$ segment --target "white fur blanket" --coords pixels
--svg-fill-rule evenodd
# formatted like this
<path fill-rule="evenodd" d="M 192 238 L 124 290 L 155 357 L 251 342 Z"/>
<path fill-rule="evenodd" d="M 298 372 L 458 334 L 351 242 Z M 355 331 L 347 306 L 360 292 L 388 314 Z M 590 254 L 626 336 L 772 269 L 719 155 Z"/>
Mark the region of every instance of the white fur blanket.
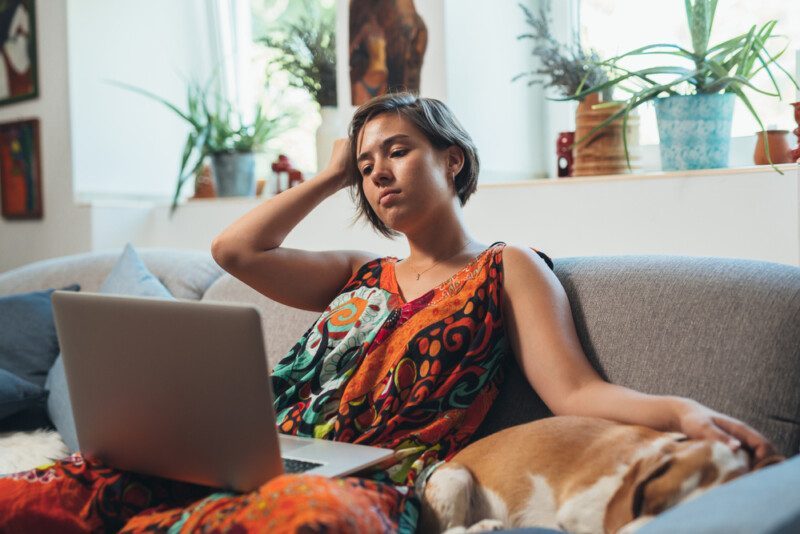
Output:
<path fill-rule="evenodd" d="M 30 469 L 49 463 L 56 459 L 66 457 L 69 453 L 67 448 L 57 431 L 40 429 L 28 432 L 18 432 L 0 433 L 0 476 Z"/>

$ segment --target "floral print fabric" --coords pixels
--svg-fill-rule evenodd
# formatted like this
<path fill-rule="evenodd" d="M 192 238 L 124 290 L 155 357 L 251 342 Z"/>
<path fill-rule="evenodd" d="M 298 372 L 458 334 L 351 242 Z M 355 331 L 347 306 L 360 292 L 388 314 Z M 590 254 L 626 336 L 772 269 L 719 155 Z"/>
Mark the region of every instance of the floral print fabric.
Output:
<path fill-rule="evenodd" d="M 447 281 L 409 303 L 402 298 L 393 272 L 397 258 L 382 258 L 364 265 L 303 337 L 274 369 L 273 384 L 280 432 L 384 447 L 396 450 L 395 458 L 375 471 L 372 477 L 401 485 L 413 485 L 420 472 L 432 463 L 449 458 L 465 445 L 483 419 L 496 396 L 501 380 L 501 363 L 508 349 L 502 323 L 502 243 L 497 243 L 481 254 Z"/>

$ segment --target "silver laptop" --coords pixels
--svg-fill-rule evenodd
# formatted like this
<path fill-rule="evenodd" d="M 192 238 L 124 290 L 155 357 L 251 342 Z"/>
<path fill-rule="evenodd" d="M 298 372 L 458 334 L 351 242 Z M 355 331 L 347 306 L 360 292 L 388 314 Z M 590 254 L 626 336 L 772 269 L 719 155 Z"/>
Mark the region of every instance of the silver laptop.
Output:
<path fill-rule="evenodd" d="M 392 450 L 277 434 L 273 398 L 258 310 L 249 306 L 58 291 L 52 295 L 53 307 L 81 452 L 116 468 L 237 491 L 250 491 L 283 472 L 304 472 L 328 476 L 348 475 L 393 456 Z"/>

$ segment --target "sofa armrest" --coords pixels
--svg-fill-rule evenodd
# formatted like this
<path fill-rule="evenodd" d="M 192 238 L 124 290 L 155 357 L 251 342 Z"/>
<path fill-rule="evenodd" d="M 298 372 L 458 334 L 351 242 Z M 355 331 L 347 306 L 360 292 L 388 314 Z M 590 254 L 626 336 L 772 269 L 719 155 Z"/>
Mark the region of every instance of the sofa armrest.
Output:
<path fill-rule="evenodd" d="M 800 490 L 797 485 L 800 480 L 800 454 L 785 462 L 745 475 L 665 512 L 639 530 L 638 534 L 671 534 L 676 532 L 709 533 L 753 533 L 786 534 L 800 532 Z"/>

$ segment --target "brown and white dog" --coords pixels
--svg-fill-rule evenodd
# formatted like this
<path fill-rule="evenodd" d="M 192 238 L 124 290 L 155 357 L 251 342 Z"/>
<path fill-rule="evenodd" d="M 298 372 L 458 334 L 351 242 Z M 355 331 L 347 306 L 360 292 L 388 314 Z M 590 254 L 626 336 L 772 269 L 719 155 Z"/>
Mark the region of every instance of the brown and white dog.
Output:
<path fill-rule="evenodd" d="M 549 418 L 503 430 L 471 444 L 433 472 L 424 488 L 421 532 L 479 532 L 504 528 L 541 526 L 579 533 L 605 533 L 632 532 L 661 512 L 681 502 L 754 469 L 780 461 L 783 457 L 773 456 L 752 467 L 745 450 L 733 451 L 721 442 L 691 439 L 680 433 L 666 433 L 639 426 L 620 424 L 597 418 L 564 416 Z"/>

